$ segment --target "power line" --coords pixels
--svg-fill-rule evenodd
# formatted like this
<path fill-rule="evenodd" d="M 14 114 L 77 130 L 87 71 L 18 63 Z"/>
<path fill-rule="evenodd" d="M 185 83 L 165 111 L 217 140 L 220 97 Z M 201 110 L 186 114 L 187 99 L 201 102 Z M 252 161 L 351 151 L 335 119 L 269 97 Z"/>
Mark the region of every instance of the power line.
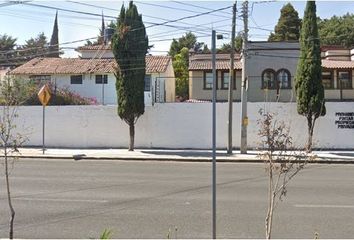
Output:
<path fill-rule="evenodd" d="M 119 10 L 118 9 L 103 7 L 97 5 L 84 3 L 69 0 L 66 2 L 68 2 L 80 5 L 92 7 L 96 8 L 109 10 L 112 11 L 119 12 Z M 161 20 L 166 21 L 172 21 L 169 19 L 163 18 L 149 15 L 143 14 L 142 15 L 143 17 L 147 17 L 149 18 Z M 197 25 L 189 23 L 182 22 L 180 21 L 181 24 L 184 24 L 189 26 L 198 27 L 203 26 L 201 25 Z M 208 28 L 204 27 L 205 28 L 201 30 L 205 30 L 204 29 L 210 30 L 212 28 Z M 214 10 L 212 9 L 207 9 L 210 10 Z"/>
<path fill-rule="evenodd" d="M 173 20 L 166 21 L 162 23 L 158 23 L 153 25 L 147 26 L 146 29 L 149 28 L 158 26 L 162 26 L 168 23 L 170 23 L 177 22 L 182 20 L 194 18 L 210 14 L 214 12 L 216 12 L 221 11 L 232 7 L 230 6 L 226 7 L 225 7 L 217 9 L 210 11 L 197 14 L 188 16 Z M 136 29 L 132 29 L 129 31 L 135 31 L 140 29 L 142 28 L 138 28 Z"/>
<path fill-rule="evenodd" d="M 135 3 L 145 5 L 153 6 L 157 7 L 164 8 L 172 10 L 176 10 L 188 12 L 193 13 L 201 13 L 201 12 L 188 9 L 186 9 L 174 7 L 161 5 L 153 3 L 149 3 L 140 1 L 135 1 Z M 219 15 L 215 15 L 219 17 L 227 18 L 229 17 Z M 216 16 L 214 15 L 216 14 L 210 14 L 212 15 Z"/>
<path fill-rule="evenodd" d="M 187 6 L 191 6 L 197 8 L 207 10 L 212 10 L 211 8 L 207 8 L 207 7 L 200 6 L 185 2 L 173 1 L 172 2 L 183 5 Z M 228 13 L 226 14 L 232 15 L 232 13 L 228 12 L 222 11 L 224 13 Z M 214 15 L 216 16 L 220 16 L 221 15 Z M 221 16 L 223 17 L 224 17 L 226 16 Z"/>

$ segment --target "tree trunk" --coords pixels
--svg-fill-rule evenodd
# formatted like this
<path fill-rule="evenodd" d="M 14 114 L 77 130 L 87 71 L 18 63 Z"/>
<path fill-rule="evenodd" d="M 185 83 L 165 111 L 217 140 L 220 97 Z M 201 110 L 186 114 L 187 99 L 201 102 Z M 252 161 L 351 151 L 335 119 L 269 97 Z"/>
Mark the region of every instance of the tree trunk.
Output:
<path fill-rule="evenodd" d="M 307 117 L 308 127 L 308 138 L 306 148 L 307 153 L 311 153 L 312 151 L 312 142 L 314 127 L 316 119 L 316 118 L 315 116 L 313 120 L 312 117 L 312 115 L 310 115 Z"/>
<path fill-rule="evenodd" d="M 134 121 L 133 121 L 129 123 L 129 132 L 130 136 L 129 151 L 134 151 L 134 144 L 135 130 L 135 126 Z"/>
<path fill-rule="evenodd" d="M 265 220 L 266 230 L 266 239 L 270 239 L 271 238 L 272 226 L 272 219 L 273 213 L 274 207 L 273 209 L 274 204 L 273 183 L 273 176 L 272 163 L 269 163 L 269 168 L 270 166 L 269 173 L 269 180 L 268 185 L 269 183 L 268 190 L 268 208 L 267 215 Z"/>
<path fill-rule="evenodd" d="M 10 209 L 10 213 L 9 232 L 9 239 L 13 239 L 13 228 L 14 224 L 15 212 L 12 204 L 10 187 L 9 178 L 8 162 L 7 149 L 5 145 L 4 149 L 4 153 L 5 169 L 6 190 L 7 192 L 8 204 Z"/>

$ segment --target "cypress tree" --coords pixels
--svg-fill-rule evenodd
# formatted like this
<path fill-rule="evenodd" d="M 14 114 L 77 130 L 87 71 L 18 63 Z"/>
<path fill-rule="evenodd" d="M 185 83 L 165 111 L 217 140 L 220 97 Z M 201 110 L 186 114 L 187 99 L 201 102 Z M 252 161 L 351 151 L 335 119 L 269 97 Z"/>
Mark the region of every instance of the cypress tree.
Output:
<path fill-rule="evenodd" d="M 50 42 L 49 51 L 48 57 L 54 57 L 58 58 L 60 53 L 59 50 L 58 30 L 58 25 L 57 18 L 58 12 L 56 12 L 55 20 L 54 23 L 53 30 Z"/>
<path fill-rule="evenodd" d="M 103 44 L 104 42 L 104 37 L 105 25 L 103 11 L 102 12 L 102 20 L 101 24 L 100 35 L 98 37 L 97 43 L 99 44 Z"/>
<path fill-rule="evenodd" d="M 145 58 L 148 48 L 148 39 L 142 17 L 138 12 L 136 7 L 131 0 L 127 9 L 122 5 L 115 33 L 112 39 L 112 48 L 115 59 L 119 67 L 118 68 L 116 74 L 116 86 L 118 105 L 118 116 L 129 125 L 130 140 L 129 147 L 129 151 L 133 151 L 134 149 L 135 124 L 138 119 L 144 112 L 144 89 L 145 67 L 146 65 Z"/>
<path fill-rule="evenodd" d="M 316 7 L 315 1 L 307 1 L 303 21 L 300 38 L 300 57 L 297 68 L 296 77 L 297 108 L 298 114 L 305 116 L 307 120 L 308 130 L 307 151 L 311 152 L 312 146 L 312 139 L 315 123 L 318 117 L 326 115 L 324 96 L 324 89 L 321 80 L 322 69 L 321 66 L 320 43 L 317 26 Z"/>

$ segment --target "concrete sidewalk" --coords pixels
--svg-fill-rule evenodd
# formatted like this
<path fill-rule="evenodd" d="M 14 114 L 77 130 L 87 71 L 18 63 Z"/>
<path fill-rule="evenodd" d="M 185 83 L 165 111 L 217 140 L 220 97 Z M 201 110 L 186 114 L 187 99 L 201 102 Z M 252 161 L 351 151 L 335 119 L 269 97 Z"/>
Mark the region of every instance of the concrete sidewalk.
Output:
<path fill-rule="evenodd" d="M 51 159 L 63 159 L 86 160 L 117 160 L 160 161 L 170 161 L 193 162 L 210 162 L 212 157 L 212 152 L 209 150 L 187 150 L 165 149 L 137 149 L 131 153 L 126 149 L 60 149 L 52 148 L 46 149 L 45 154 L 43 154 L 41 148 L 20 148 L 18 156 L 22 158 Z M 316 155 L 316 159 L 310 162 L 314 163 L 326 163 L 349 164 L 354 164 L 354 151 L 315 151 L 312 153 Z M 218 162 L 264 162 L 258 158 L 259 151 L 248 151 L 248 154 L 240 154 L 240 151 L 236 150 L 232 155 L 227 155 L 225 150 L 218 150 L 216 154 L 216 158 Z"/>

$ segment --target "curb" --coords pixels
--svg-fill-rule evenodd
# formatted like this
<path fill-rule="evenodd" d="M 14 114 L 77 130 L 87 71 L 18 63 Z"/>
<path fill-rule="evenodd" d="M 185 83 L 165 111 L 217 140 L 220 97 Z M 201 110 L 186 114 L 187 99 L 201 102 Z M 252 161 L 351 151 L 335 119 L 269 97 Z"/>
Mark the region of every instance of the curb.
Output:
<path fill-rule="evenodd" d="M 76 159 L 74 156 L 45 156 L 39 155 L 35 156 L 31 155 L 22 155 L 17 157 L 21 159 L 27 158 L 30 159 L 61 159 L 78 161 L 83 160 L 105 160 L 128 161 L 152 161 L 175 162 L 211 162 L 211 158 L 195 158 L 191 157 L 181 158 L 158 158 L 136 157 L 101 157 L 83 156 Z M 307 163 L 310 164 L 354 164 L 354 158 L 350 159 L 341 159 L 339 160 L 335 158 L 324 158 L 326 159 L 318 158 Z M 264 161 L 257 159 L 235 159 L 217 158 L 216 161 L 223 163 L 264 163 Z"/>

